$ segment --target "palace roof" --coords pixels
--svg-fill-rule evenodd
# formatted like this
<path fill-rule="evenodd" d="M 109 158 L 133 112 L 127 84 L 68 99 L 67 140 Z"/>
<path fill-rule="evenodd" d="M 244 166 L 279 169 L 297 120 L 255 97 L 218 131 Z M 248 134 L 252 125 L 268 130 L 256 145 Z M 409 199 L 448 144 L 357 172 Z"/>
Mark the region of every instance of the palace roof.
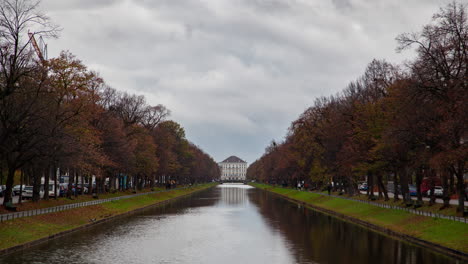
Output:
<path fill-rule="evenodd" d="M 246 163 L 246 162 L 239 158 L 235 156 L 231 156 L 229 157 L 223 161 L 221 162 L 224 163 Z"/>

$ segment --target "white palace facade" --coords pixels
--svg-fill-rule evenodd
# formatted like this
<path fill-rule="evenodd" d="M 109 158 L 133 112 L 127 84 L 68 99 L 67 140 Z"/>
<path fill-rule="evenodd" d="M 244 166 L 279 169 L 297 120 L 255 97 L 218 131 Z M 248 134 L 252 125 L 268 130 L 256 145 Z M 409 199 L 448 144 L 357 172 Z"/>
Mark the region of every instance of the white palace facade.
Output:
<path fill-rule="evenodd" d="M 241 159 L 235 156 L 231 156 L 218 164 L 221 170 L 221 180 L 240 180 L 242 181 L 246 179 L 247 163 Z"/>

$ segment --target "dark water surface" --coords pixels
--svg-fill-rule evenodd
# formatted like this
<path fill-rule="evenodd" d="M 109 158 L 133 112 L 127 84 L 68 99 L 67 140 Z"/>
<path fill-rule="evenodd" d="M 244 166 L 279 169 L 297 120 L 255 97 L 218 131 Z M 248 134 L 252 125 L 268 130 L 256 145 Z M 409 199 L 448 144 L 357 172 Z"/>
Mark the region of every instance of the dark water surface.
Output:
<path fill-rule="evenodd" d="M 0 258 L 0 263 L 169 263 L 201 263 L 205 264 L 242 263 L 331 263 L 382 264 L 419 263 L 430 264 L 461 263 L 427 249 L 408 244 L 299 206 L 266 192 L 243 185 L 229 185 L 225 184 L 161 206 L 152 208 L 140 213 L 96 226 L 90 229 L 66 236 L 27 250 Z"/>

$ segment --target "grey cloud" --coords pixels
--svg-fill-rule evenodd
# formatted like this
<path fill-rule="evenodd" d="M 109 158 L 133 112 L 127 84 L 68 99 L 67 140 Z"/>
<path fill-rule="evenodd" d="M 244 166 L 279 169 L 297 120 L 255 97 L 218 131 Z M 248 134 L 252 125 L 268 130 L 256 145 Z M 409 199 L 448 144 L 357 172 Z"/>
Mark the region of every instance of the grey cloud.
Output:
<path fill-rule="evenodd" d="M 49 10 L 66 10 L 75 9 L 75 10 L 79 9 L 83 10 L 100 8 L 116 4 L 123 1 L 124 0 L 97 0 L 99 1 L 93 0 L 65 0 L 67 1 L 61 0 L 44 0 L 43 2 L 43 6 L 47 6 L 48 11 Z"/>
<path fill-rule="evenodd" d="M 358 77 L 372 58 L 386 58 L 393 62 L 400 62 L 409 54 L 396 54 L 394 37 L 399 33 L 416 30 L 429 21 L 431 16 L 445 0 L 386 1 L 382 0 L 338 0 L 318 1 L 296 0 L 174 0 L 80 1 L 44 0 L 42 6 L 56 23 L 64 28 L 61 38 L 50 42 L 50 55 L 57 55 L 61 49 L 68 49 L 93 69 L 98 70 L 107 82 L 115 88 L 145 95 L 150 103 L 166 105 L 173 113 L 172 117 L 186 128 L 188 138 L 219 160 L 235 154 L 251 162 L 260 156 L 271 139 L 282 140 L 290 123 L 319 96 L 334 94 L 344 88 L 348 82 Z"/>
<path fill-rule="evenodd" d="M 333 4 L 335 5 L 337 9 L 347 9 L 352 8 L 351 0 L 332 0 Z"/>

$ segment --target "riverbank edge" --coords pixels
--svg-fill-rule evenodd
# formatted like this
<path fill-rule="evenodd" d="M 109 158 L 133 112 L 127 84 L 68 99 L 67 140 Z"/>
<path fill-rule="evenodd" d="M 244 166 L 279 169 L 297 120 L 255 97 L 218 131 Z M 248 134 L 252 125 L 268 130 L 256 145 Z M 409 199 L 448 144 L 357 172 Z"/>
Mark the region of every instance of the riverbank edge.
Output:
<path fill-rule="evenodd" d="M 8 255 L 9 254 L 27 249 L 28 248 L 44 243 L 53 239 L 56 239 L 67 235 L 73 233 L 101 224 L 123 217 L 137 213 L 147 209 L 151 207 L 159 206 L 173 201 L 177 199 L 182 198 L 194 194 L 194 193 L 216 187 L 218 184 L 212 184 L 208 183 L 202 188 L 193 190 L 192 192 L 187 193 L 174 197 L 169 198 L 165 200 L 161 200 L 149 205 L 144 206 L 136 209 L 125 212 L 107 217 L 97 220 L 94 222 L 85 224 L 80 226 L 56 233 L 49 235 L 49 236 L 34 240 L 10 247 L 2 249 L 0 249 L 0 256 Z M 76 208 L 71 210 L 81 209 L 80 208 Z"/>
<path fill-rule="evenodd" d="M 321 207 L 316 205 L 292 198 L 286 195 L 275 192 L 266 188 L 262 188 L 255 184 L 250 184 L 251 186 L 268 192 L 289 201 L 306 207 L 337 218 L 369 229 L 382 234 L 407 242 L 423 247 L 427 247 L 439 253 L 445 254 L 463 261 L 468 261 L 468 253 L 458 250 L 454 249 L 432 242 L 415 237 L 410 235 L 395 231 L 391 229 L 372 223 L 335 211 Z"/>

